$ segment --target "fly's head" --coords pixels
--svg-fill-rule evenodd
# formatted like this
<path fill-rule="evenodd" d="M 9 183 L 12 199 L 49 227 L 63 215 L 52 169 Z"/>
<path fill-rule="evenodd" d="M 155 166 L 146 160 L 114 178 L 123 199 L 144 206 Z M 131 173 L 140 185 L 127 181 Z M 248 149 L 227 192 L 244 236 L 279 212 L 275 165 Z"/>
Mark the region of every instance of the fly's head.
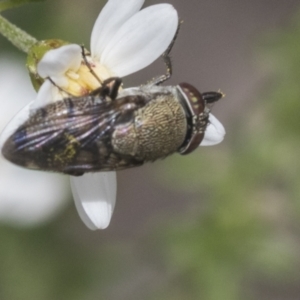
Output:
<path fill-rule="evenodd" d="M 180 83 L 177 87 L 183 105 L 186 111 L 188 124 L 189 127 L 186 138 L 183 144 L 178 151 L 181 154 L 188 154 L 195 150 L 200 144 L 204 137 L 205 131 L 207 126 L 209 122 L 209 114 L 210 110 L 207 104 L 213 103 L 217 101 L 223 97 L 223 94 L 219 92 L 209 92 L 201 94 L 196 88 L 191 85 L 187 83 Z"/>

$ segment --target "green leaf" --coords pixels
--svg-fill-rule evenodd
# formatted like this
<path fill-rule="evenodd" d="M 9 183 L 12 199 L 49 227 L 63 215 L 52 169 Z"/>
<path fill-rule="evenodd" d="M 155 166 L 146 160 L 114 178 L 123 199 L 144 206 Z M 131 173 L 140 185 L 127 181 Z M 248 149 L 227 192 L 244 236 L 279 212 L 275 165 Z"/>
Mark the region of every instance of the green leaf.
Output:
<path fill-rule="evenodd" d="M 46 1 L 44 0 L 5 0 L 0 2 L 0 12 L 10 9 L 18 7 L 29 3 L 39 2 Z"/>

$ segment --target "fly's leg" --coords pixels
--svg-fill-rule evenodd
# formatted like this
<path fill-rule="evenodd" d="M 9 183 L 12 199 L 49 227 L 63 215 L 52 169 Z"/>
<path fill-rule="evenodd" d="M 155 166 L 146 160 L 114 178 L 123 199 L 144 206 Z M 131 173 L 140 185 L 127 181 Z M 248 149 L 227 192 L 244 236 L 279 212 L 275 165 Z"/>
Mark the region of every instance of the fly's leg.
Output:
<path fill-rule="evenodd" d="M 122 84 L 122 80 L 118 77 L 111 77 L 104 81 L 100 87 L 96 89 L 89 93 L 89 96 L 96 96 L 98 95 L 105 98 L 108 97 L 112 100 L 116 99 L 118 92 L 119 89 Z M 74 98 L 75 96 L 70 93 L 59 86 L 49 77 L 45 78 L 47 79 L 56 87 L 62 92 L 67 94 L 70 98 Z"/>
<path fill-rule="evenodd" d="M 86 56 L 84 45 L 81 45 L 81 49 L 82 57 L 84 61 L 84 62 L 88 68 L 90 72 L 96 79 L 99 83 L 101 86 L 103 83 L 102 81 L 94 71 L 91 66 L 92 65 L 88 62 L 87 58 L 87 54 Z"/>
<path fill-rule="evenodd" d="M 113 100 L 117 98 L 119 88 L 122 84 L 122 80 L 118 77 L 112 77 L 107 79 L 103 81 L 99 78 L 92 68 L 90 63 L 88 61 L 86 56 L 85 49 L 83 45 L 81 45 L 82 53 L 82 57 L 91 74 L 96 78 L 100 85 L 98 88 L 90 92 L 89 95 L 93 96 L 100 95 L 104 97 L 108 96 L 109 98 Z"/>
<path fill-rule="evenodd" d="M 52 77 L 46 77 L 45 79 L 50 81 L 52 84 L 53 85 L 56 87 L 62 92 L 66 94 L 71 98 L 75 96 L 73 95 L 56 84 L 51 78 Z"/>
<path fill-rule="evenodd" d="M 171 60 L 170 53 L 173 47 L 178 36 L 178 35 L 182 21 L 179 21 L 177 29 L 173 39 L 168 47 L 162 56 L 164 63 L 166 66 L 166 74 L 155 77 L 146 84 L 147 85 L 159 85 L 166 81 L 167 80 L 172 76 L 172 64 Z"/>
<path fill-rule="evenodd" d="M 121 78 L 117 77 L 112 77 L 105 80 L 100 87 L 92 91 L 89 95 L 94 96 L 99 95 L 103 97 L 108 97 L 113 100 L 117 98 L 118 92 L 119 89 L 122 84 L 122 82 Z"/>
<path fill-rule="evenodd" d="M 85 63 L 92 75 L 96 78 L 100 85 L 98 88 L 92 91 L 87 95 L 91 96 L 95 96 L 99 95 L 103 97 L 108 97 L 113 100 L 117 98 L 119 88 L 122 84 L 122 80 L 118 77 L 112 77 L 102 81 L 100 79 L 94 71 L 91 66 L 87 59 L 84 47 L 85 46 L 81 45 L 82 53 L 82 57 Z M 47 79 L 56 87 L 62 92 L 66 94 L 71 98 L 75 96 L 73 95 L 59 86 L 53 81 L 51 77 L 47 77 L 46 79 Z"/>

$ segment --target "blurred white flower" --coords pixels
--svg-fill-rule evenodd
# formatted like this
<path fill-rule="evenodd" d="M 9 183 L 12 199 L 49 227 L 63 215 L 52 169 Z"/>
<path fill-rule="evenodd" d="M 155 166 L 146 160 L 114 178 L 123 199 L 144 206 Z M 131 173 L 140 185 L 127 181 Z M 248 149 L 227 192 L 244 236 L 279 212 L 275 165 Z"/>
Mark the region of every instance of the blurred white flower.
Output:
<path fill-rule="evenodd" d="M 67 202 L 69 191 L 67 183 L 67 179 L 60 175 L 44 173 L 23 169 L 12 164 L 0 157 L 0 222 L 4 222 L 12 225 L 23 226 L 32 226 L 48 220 L 54 216 Z M 13 116 L 27 103 L 37 95 L 30 84 L 28 73 L 22 65 L 17 63 L 15 59 L 2 55 L 0 62 L 0 132 Z"/>

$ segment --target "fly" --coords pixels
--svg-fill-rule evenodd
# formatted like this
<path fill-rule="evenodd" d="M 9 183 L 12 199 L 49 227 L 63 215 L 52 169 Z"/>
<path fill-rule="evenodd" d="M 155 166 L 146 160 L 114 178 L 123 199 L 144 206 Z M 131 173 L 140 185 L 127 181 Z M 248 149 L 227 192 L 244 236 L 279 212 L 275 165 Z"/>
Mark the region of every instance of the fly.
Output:
<path fill-rule="evenodd" d="M 209 104 L 216 102 L 224 95 L 219 92 L 200 93 L 195 87 L 187 83 L 182 83 L 176 86 L 161 86 L 159 85 L 171 77 L 172 69 L 169 53 L 175 41 L 176 35 L 173 41 L 163 56 L 168 72 L 143 86 L 119 90 L 122 80 L 117 77 L 110 78 L 103 82 L 101 87 L 85 96 L 77 97 L 68 97 L 33 111 L 28 119 L 5 141 L 2 152 L 5 158 L 15 164 L 31 169 L 59 172 L 77 176 L 89 172 L 120 170 L 133 167 L 168 156 L 176 152 L 187 154 L 195 150 L 203 139 L 205 131 L 209 122 Z"/>

